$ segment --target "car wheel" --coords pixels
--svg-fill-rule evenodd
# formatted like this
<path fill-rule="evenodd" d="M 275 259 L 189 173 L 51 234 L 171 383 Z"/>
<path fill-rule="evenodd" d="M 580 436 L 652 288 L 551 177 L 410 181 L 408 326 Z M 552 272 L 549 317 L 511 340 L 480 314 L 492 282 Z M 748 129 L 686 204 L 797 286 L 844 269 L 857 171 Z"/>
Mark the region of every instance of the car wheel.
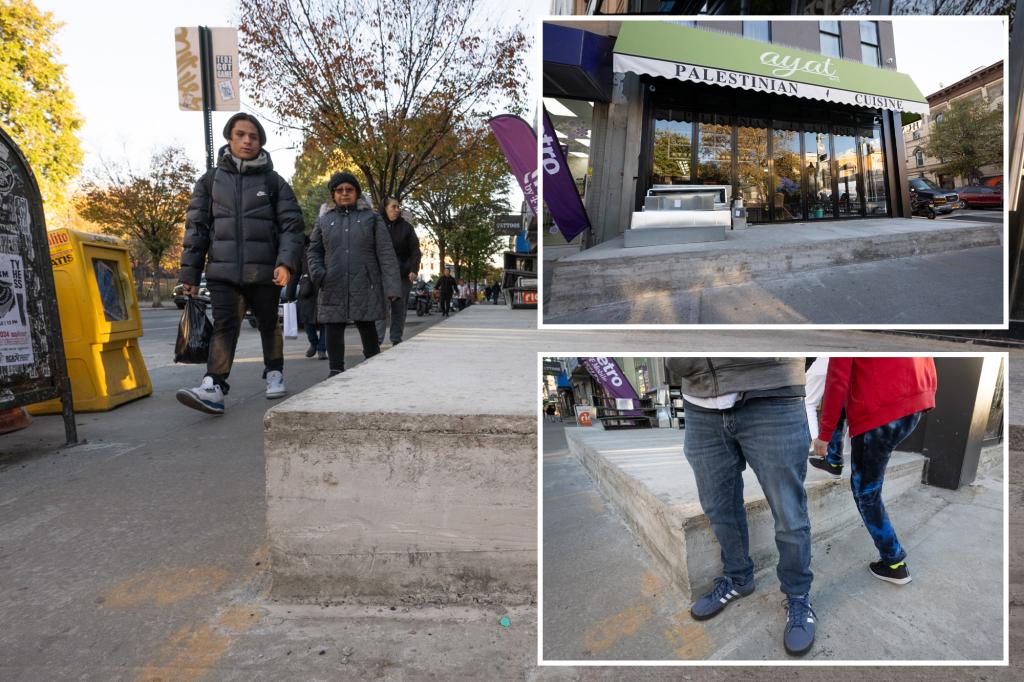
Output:
<path fill-rule="evenodd" d="M 252 328 L 256 328 L 257 326 L 257 321 L 253 318 L 249 318 L 249 323 Z"/>

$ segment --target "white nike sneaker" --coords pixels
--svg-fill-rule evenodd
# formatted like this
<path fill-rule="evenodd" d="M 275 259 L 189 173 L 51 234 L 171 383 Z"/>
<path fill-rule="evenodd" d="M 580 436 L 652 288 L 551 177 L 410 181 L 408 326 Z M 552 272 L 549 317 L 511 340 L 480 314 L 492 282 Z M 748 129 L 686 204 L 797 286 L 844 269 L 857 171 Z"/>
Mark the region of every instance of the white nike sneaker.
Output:
<path fill-rule="evenodd" d="M 179 389 L 176 394 L 177 400 L 184 405 L 206 413 L 220 415 L 224 414 L 224 397 L 221 387 L 215 384 L 212 377 L 204 376 L 200 387 L 189 389 Z"/>
<path fill-rule="evenodd" d="M 281 398 L 286 394 L 286 390 L 282 372 L 278 371 L 269 371 L 266 377 L 266 399 L 272 399 Z"/>

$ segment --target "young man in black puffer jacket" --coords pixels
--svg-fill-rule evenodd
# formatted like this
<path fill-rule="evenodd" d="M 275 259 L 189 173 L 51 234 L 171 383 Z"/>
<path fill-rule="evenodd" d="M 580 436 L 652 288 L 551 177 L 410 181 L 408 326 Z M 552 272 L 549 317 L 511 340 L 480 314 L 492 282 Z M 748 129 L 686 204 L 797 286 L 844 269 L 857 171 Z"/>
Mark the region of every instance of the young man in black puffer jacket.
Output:
<path fill-rule="evenodd" d="M 267 137 L 256 117 L 240 112 L 229 119 L 223 133 L 229 143 L 220 149 L 217 165 L 197 181 L 188 209 L 179 280 L 184 284 L 186 296 L 194 294 L 204 266 L 213 310 L 214 326 L 206 372 L 200 387 L 179 390 L 176 397 L 182 404 L 212 414 L 222 414 L 239 331 L 248 304 L 256 318 L 263 346 L 267 398 L 279 398 L 286 394 L 283 378 L 283 338 L 277 321 L 280 290 L 298 270 L 304 243 L 304 221 L 290 185 L 274 171 L 270 156 L 263 148 Z"/>

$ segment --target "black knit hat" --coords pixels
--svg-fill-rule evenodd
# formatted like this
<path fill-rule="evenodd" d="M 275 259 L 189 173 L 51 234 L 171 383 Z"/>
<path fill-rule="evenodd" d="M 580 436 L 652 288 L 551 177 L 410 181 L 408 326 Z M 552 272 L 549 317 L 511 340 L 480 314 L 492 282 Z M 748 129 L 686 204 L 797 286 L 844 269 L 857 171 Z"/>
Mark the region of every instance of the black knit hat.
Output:
<path fill-rule="evenodd" d="M 232 116 L 227 122 L 223 130 L 224 139 L 231 140 L 231 131 L 236 122 L 243 120 L 250 122 L 257 128 L 261 146 L 265 146 L 267 138 L 265 131 L 261 124 L 255 117 L 247 113 L 241 112 Z"/>
<path fill-rule="evenodd" d="M 339 185 L 345 183 L 350 184 L 356 189 L 357 199 L 362 193 L 360 183 L 352 173 L 346 172 L 338 172 L 331 177 L 328 183 L 328 191 L 332 194 Z"/>

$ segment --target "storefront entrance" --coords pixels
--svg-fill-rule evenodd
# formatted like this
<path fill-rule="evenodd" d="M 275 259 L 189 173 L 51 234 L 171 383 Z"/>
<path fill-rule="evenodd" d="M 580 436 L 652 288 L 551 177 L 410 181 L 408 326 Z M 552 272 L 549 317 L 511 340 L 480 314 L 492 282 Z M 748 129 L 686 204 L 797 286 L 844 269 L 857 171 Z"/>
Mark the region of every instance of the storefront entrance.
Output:
<path fill-rule="evenodd" d="M 880 112 L 766 94 L 726 90 L 713 86 L 655 80 L 654 95 L 648 98 L 649 123 L 646 128 L 637 194 L 638 206 L 647 189 L 656 184 L 725 184 L 733 187 L 733 197 L 742 199 L 750 223 L 762 223 L 889 216 Z"/>

